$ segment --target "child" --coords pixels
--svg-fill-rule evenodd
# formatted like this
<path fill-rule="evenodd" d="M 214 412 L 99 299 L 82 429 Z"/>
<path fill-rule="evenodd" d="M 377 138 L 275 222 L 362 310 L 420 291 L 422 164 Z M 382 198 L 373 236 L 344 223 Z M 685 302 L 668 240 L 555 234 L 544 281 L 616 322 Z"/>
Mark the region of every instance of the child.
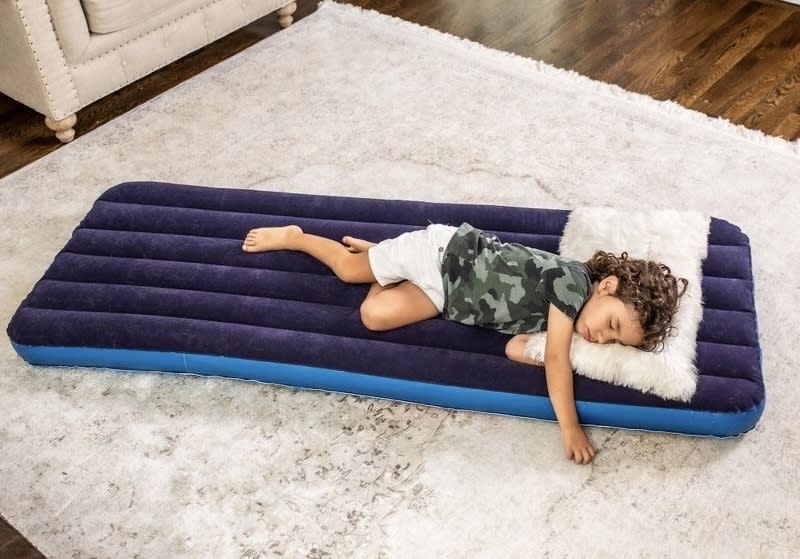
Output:
<path fill-rule="evenodd" d="M 464 222 L 459 228 L 436 224 L 376 244 L 345 236 L 342 242 L 304 233 L 298 225 L 253 229 L 248 233 L 241 248 L 248 253 L 284 249 L 305 252 L 328 266 L 343 282 L 372 284 L 360 309 L 362 322 L 369 330 L 384 331 L 441 315 L 446 319 L 514 334 L 506 346 L 506 355 L 512 360 L 541 366 L 523 354 L 530 333 L 546 331 L 545 367 L 548 392 L 560 426 L 566 457 L 582 465 L 590 462 L 596 453 L 578 422 L 574 399 L 570 348 L 573 331 L 592 343 L 620 343 L 651 351 L 658 350 L 673 327 L 669 325 L 688 282 L 674 277 L 665 265 L 631 258 L 625 253 L 618 257 L 600 250 L 586 263 L 511 243 L 504 243 Z"/>

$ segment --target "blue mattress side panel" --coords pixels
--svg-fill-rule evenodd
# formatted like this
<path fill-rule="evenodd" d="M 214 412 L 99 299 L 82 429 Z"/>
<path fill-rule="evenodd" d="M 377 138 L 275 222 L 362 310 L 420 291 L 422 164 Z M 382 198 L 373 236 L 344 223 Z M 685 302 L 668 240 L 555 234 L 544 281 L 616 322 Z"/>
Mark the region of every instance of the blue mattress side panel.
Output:
<path fill-rule="evenodd" d="M 429 383 L 321 368 L 212 355 L 136 350 L 77 347 L 33 346 L 13 343 L 14 350 L 28 362 L 35 365 L 98 367 L 145 371 L 161 371 L 233 378 L 304 388 L 354 394 L 450 408 L 549 420 L 554 421 L 555 417 L 549 398 L 545 397 Z M 728 413 L 579 401 L 575 403 L 582 424 L 705 436 L 728 437 L 740 435 L 752 429 L 760 418 L 765 403 L 763 399 L 759 404 L 744 412 Z"/>

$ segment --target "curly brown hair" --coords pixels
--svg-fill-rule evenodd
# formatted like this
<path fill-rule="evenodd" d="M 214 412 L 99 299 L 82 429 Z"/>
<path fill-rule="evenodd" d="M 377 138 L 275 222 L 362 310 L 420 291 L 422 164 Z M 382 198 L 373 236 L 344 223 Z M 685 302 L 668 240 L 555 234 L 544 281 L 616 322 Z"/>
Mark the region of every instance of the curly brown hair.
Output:
<path fill-rule="evenodd" d="M 679 306 L 679 299 L 685 292 L 689 282 L 683 278 L 676 278 L 671 272 L 670 268 L 661 263 L 640 259 L 630 258 L 625 251 L 619 256 L 603 251 L 597 251 L 586 264 L 590 271 L 592 282 L 599 281 L 609 276 L 616 276 L 619 280 L 615 295 L 621 299 L 623 303 L 631 305 L 637 314 L 644 332 L 644 340 L 639 349 L 658 352 L 664 348 L 664 339 L 674 333 L 676 328 L 670 324 Z"/>

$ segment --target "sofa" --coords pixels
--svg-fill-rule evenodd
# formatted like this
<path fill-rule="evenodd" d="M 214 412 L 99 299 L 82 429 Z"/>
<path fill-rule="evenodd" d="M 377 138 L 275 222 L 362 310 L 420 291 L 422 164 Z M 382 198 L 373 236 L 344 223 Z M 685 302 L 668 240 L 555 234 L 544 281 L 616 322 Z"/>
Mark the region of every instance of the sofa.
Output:
<path fill-rule="evenodd" d="M 281 28 L 292 24 L 296 3 L 290 0 L 0 0 L 0 91 L 45 116 L 45 123 L 60 141 L 66 143 L 74 138 L 78 111 L 93 102 L 268 13 L 276 11 Z"/>

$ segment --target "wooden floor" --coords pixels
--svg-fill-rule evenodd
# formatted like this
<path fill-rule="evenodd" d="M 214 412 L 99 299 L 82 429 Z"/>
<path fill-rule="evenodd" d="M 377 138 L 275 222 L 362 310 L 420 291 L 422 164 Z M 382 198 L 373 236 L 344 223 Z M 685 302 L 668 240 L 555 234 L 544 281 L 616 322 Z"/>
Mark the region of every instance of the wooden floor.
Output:
<path fill-rule="evenodd" d="M 34 547 L 17 531 L 0 516 L 0 559 L 42 559 L 44 556 Z"/>
<path fill-rule="evenodd" d="M 350 0 L 352 4 L 373 9 L 510 52 L 537 59 L 659 99 L 671 99 L 687 107 L 790 140 L 800 139 L 800 7 L 773 0 Z M 76 134 L 82 135 L 269 35 L 279 31 L 275 16 L 268 16 L 79 111 Z M 40 115 L 0 94 L 0 178 L 58 149 L 61 145 L 47 130 Z M 10 528 L 0 519 L 0 557 L 39 557 L 35 551 L 19 550 L 20 536 L 11 543 Z M 297 20 L 316 10 L 317 0 L 298 0 Z"/>

